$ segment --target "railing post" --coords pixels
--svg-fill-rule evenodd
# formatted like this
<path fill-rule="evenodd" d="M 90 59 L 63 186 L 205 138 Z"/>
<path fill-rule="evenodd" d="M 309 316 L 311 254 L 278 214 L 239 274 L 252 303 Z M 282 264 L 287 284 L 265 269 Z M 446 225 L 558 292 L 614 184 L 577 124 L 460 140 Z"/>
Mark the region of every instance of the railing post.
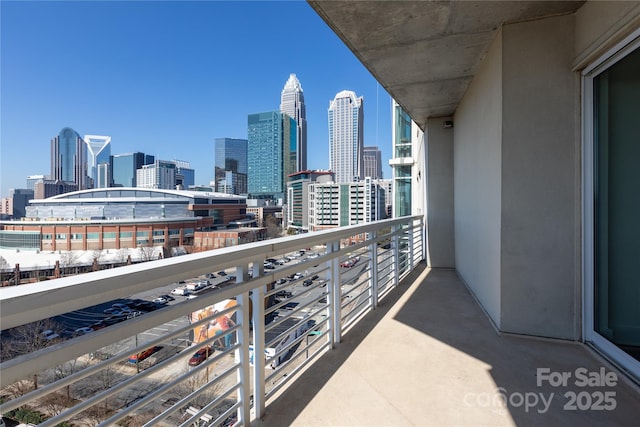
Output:
<path fill-rule="evenodd" d="M 378 273 L 377 244 L 376 240 L 377 236 L 377 231 L 370 232 L 372 242 L 369 246 L 370 256 L 369 266 L 370 276 L 370 285 L 371 299 L 372 309 L 377 308 L 378 304 Z"/>
<path fill-rule="evenodd" d="M 419 219 L 420 233 L 420 244 L 421 252 L 420 261 L 425 260 L 427 259 L 426 250 L 426 240 L 427 242 L 426 233 L 426 229 L 424 219 L 424 217 L 420 217 Z"/>
<path fill-rule="evenodd" d="M 236 362 L 240 364 L 237 375 L 238 382 L 240 386 L 237 397 L 238 401 L 241 405 L 238 409 L 238 420 L 241 420 L 242 425 L 248 426 L 250 423 L 250 397 L 251 391 L 249 357 L 249 323 L 250 319 L 249 310 L 249 294 L 246 292 L 237 296 L 237 306 L 240 307 L 239 318 L 241 324 L 237 336 L 238 341 L 240 345 L 235 354 Z M 241 276 L 236 276 L 238 280 Z"/>
<path fill-rule="evenodd" d="M 413 220 L 409 220 L 407 224 L 408 235 L 409 259 L 408 268 L 412 269 L 415 267 L 414 262 L 414 224 Z"/>
<path fill-rule="evenodd" d="M 400 239 L 397 233 L 400 228 L 399 224 L 392 227 L 393 238 L 392 236 L 393 246 L 393 286 L 397 287 L 399 283 L 399 268 L 400 260 L 399 253 L 400 255 L 399 247 Z"/>
<path fill-rule="evenodd" d="M 251 296 L 253 335 L 253 349 L 254 407 L 256 419 L 260 419 L 264 415 L 265 409 L 265 360 L 264 356 L 265 342 L 265 287 L 261 286 L 254 289 Z M 264 270 L 262 260 L 257 260 L 253 262 L 253 277 L 255 278 L 262 275 Z"/>
<path fill-rule="evenodd" d="M 329 276 L 328 281 L 329 299 L 329 324 L 330 332 L 329 336 L 331 348 L 341 341 L 341 305 L 340 266 L 340 262 L 339 257 L 334 257 L 328 261 Z M 340 251 L 340 240 L 327 242 L 327 253 L 335 253 Z"/>

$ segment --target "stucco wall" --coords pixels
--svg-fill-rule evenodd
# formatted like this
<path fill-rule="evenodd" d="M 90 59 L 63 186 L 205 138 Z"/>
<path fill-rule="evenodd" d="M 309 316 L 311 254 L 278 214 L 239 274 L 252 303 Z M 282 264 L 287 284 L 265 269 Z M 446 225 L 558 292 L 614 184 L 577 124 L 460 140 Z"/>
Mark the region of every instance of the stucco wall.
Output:
<path fill-rule="evenodd" d="M 502 106 L 502 41 L 500 31 L 459 105 L 454 118 L 454 185 L 455 263 L 459 275 L 467 284 L 494 322 L 500 327 L 500 252 L 501 172 L 502 156 L 501 152 Z"/>
<path fill-rule="evenodd" d="M 580 201 L 578 179 L 579 143 L 575 136 L 576 118 L 576 95 L 579 88 L 579 79 L 571 70 L 574 48 L 574 15 L 566 15 L 504 26 L 502 33 L 503 45 L 502 83 L 503 93 L 501 255 L 501 331 L 561 338 L 576 339 L 578 307 L 575 297 L 579 290 L 578 271 L 578 222 Z"/>
<path fill-rule="evenodd" d="M 443 128 L 443 121 L 453 121 L 453 117 L 428 119 L 425 139 L 427 154 L 427 167 L 428 171 L 427 190 L 427 225 L 429 266 L 455 268 L 454 233 L 453 215 L 454 211 L 453 164 L 453 142 L 454 128 Z M 417 184 L 412 187 L 419 187 Z"/>
<path fill-rule="evenodd" d="M 640 1 L 601 1 L 587 1 L 576 13 L 575 36 L 575 46 L 574 51 L 575 59 L 574 64 L 577 69 L 581 69 L 603 53 L 640 25 Z"/>

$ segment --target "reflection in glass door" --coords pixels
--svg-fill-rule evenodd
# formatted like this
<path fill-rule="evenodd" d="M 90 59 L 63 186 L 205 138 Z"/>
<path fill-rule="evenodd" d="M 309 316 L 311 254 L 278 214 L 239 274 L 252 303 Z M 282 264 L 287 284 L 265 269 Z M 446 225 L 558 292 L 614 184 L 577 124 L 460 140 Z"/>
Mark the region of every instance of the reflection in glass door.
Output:
<path fill-rule="evenodd" d="M 624 352 L 640 361 L 640 49 L 637 48 L 593 77 L 593 103 L 594 213 L 593 330 Z"/>

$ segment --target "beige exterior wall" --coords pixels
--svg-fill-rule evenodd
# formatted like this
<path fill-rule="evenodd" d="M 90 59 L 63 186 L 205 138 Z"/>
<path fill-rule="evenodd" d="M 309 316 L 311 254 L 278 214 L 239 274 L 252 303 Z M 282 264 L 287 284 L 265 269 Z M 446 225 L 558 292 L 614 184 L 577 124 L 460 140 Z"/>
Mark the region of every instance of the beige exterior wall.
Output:
<path fill-rule="evenodd" d="M 501 331 L 574 340 L 581 340 L 582 316 L 582 260 L 581 79 L 579 71 L 640 27 L 640 2 L 587 2 L 577 13 L 506 25 L 499 32 L 456 112 L 454 137 L 455 263 L 457 271 Z"/>
<path fill-rule="evenodd" d="M 500 327 L 500 314 L 501 292 L 500 288 L 501 196 L 502 132 L 502 35 L 500 31 L 455 113 L 454 151 L 455 263 L 458 273 L 478 299 L 495 324 Z"/>
<path fill-rule="evenodd" d="M 501 331 L 577 340 L 580 304 L 576 297 L 579 293 L 579 223 L 580 211 L 579 140 L 575 130 L 578 113 L 576 101 L 580 88 L 578 76 L 572 72 L 574 15 L 566 15 L 505 26 L 502 31 L 503 47 L 502 80 L 503 98 L 502 154 L 501 257 Z"/>

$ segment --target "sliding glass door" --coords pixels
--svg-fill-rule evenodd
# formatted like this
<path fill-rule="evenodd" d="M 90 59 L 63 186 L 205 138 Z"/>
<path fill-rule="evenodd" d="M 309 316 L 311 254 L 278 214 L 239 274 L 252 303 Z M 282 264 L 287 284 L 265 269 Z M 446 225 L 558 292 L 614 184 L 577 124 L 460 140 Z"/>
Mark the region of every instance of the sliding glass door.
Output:
<path fill-rule="evenodd" d="M 591 128 L 586 130 L 590 164 L 584 164 L 590 171 L 590 194 L 585 193 L 585 209 L 592 209 L 585 224 L 586 243 L 585 251 L 591 251 L 586 267 L 592 270 L 586 274 L 586 279 L 592 281 L 585 288 L 587 301 L 585 317 L 587 325 L 586 338 L 606 352 L 615 355 L 619 362 L 632 370 L 637 370 L 637 363 L 640 359 L 640 49 L 637 40 L 614 54 L 588 74 L 585 80 L 585 106 L 588 116 L 586 122 Z"/>

